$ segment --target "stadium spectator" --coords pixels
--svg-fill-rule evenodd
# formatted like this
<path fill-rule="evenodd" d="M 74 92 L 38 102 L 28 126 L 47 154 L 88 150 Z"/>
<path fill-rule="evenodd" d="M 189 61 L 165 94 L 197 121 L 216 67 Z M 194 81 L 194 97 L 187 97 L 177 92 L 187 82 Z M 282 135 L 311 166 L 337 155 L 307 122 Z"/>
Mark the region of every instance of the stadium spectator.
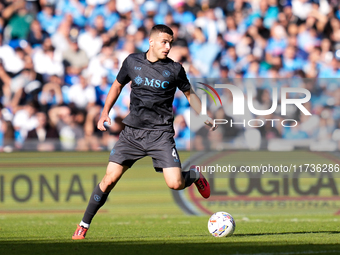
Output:
<path fill-rule="evenodd" d="M 279 138 L 281 137 L 280 130 L 279 126 L 275 125 L 273 125 L 270 121 L 266 121 L 263 126 L 262 126 L 258 128 L 261 134 L 262 139 L 265 144 L 262 145 L 266 146 L 268 145 L 268 141 L 272 139 Z M 272 119 L 276 116 L 270 115 L 272 116 L 265 116 L 265 119 Z"/>
<path fill-rule="evenodd" d="M 48 33 L 43 30 L 42 29 L 40 24 L 39 21 L 35 20 L 33 20 L 30 27 L 30 30 L 27 37 L 27 41 L 30 45 L 33 48 L 37 47 L 41 47 L 46 38 L 49 37 Z"/>
<path fill-rule="evenodd" d="M 29 32 L 30 25 L 33 20 L 33 16 L 30 14 L 26 8 L 26 2 L 22 0 L 17 0 L 3 10 L 2 15 L 7 22 L 7 24 L 6 28 L 9 32 L 10 33 L 5 33 L 9 35 L 9 40 L 22 39 L 26 39 L 27 36 Z"/>
<path fill-rule="evenodd" d="M 225 20 L 222 13 L 217 10 L 211 9 L 211 8 L 205 11 L 204 12 L 204 16 L 198 18 L 195 22 L 196 25 L 202 28 L 203 31 L 206 36 L 208 42 L 211 43 L 216 43 L 218 35 L 226 30 Z"/>
<path fill-rule="evenodd" d="M 56 4 L 55 11 L 56 15 L 60 16 L 64 16 L 67 14 L 71 14 L 73 18 L 73 22 L 76 26 L 81 28 L 85 26 L 86 22 L 85 14 L 85 10 L 86 6 L 85 5 L 82 1 L 76 0 L 58 0 Z"/>
<path fill-rule="evenodd" d="M 124 129 L 125 126 L 123 122 L 123 118 L 121 116 L 117 116 L 113 118 L 112 117 L 112 122 L 110 126 L 107 126 L 108 130 L 108 132 L 106 132 L 98 134 L 98 132 L 96 132 L 96 135 L 99 136 L 100 142 L 104 148 L 105 148 L 109 150 L 114 146 L 117 141 L 118 141 L 120 132 Z M 101 139 L 100 137 L 101 135 Z"/>
<path fill-rule="evenodd" d="M 259 5 L 259 9 L 252 14 L 250 18 L 255 18 L 262 17 L 263 19 L 263 21 L 264 27 L 268 28 L 268 29 L 272 27 L 275 21 L 277 20 L 279 12 L 278 4 L 276 0 L 269 1 L 267 0 L 260 0 Z"/>
<path fill-rule="evenodd" d="M 166 23 L 166 16 L 170 14 L 171 14 L 172 10 L 171 6 L 169 5 L 168 1 L 159 0 L 153 1 L 148 0 L 144 2 L 144 3 L 141 7 L 141 15 L 144 17 L 151 17 L 153 18 L 155 23 L 160 24 Z M 170 25 L 174 21 L 170 21 L 172 22 L 166 24 Z"/>
<path fill-rule="evenodd" d="M 183 115 L 177 115 L 177 116 L 174 121 L 175 136 L 174 137 L 178 150 L 190 150 L 190 130 L 187 124 Z"/>
<path fill-rule="evenodd" d="M 185 37 L 185 30 L 181 29 L 181 27 L 179 23 L 172 23 L 170 26 L 170 27 L 173 31 L 174 35 L 173 36 L 174 39 L 171 53 L 170 57 L 176 61 L 182 61 L 183 58 L 189 58 L 188 42 L 186 38 Z"/>
<path fill-rule="evenodd" d="M 224 141 L 230 142 L 234 142 L 234 141 L 238 134 L 240 130 L 234 125 L 230 125 L 226 124 L 228 125 L 222 125 L 220 126 L 221 130 L 220 130 Z M 214 117 L 217 119 L 224 119 L 228 121 L 228 123 L 232 123 L 230 122 L 234 120 L 233 119 L 232 117 L 225 114 L 222 106 L 216 110 L 215 115 Z"/>
<path fill-rule="evenodd" d="M 238 62 L 238 58 L 235 47 L 233 46 L 231 46 L 226 49 L 223 49 L 220 56 L 220 62 L 221 66 L 225 66 L 226 67 L 230 70 L 236 70 L 236 66 Z"/>
<path fill-rule="evenodd" d="M 271 57 L 273 56 L 277 56 L 283 54 L 285 47 L 286 49 L 287 43 L 287 35 L 285 30 L 281 25 L 277 24 L 275 24 L 275 25 L 271 27 L 271 36 L 268 41 L 268 43 L 265 49 L 266 51 L 266 60 L 271 63 Z"/>
<path fill-rule="evenodd" d="M 10 105 L 12 96 L 10 88 L 11 78 L 7 73 L 4 67 L 2 59 L 0 59 L 0 99 L 2 98 L 2 102 L 0 101 L 0 105 L 1 103 L 5 106 L 9 106 Z"/>
<path fill-rule="evenodd" d="M 174 22 L 179 23 L 182 25 L 187 25 L 191 24 L 195 21 L 195 17 L 194 14 L 189 11 L 186 11 L 185 5 L 185 1 L 181 0 L 176 0 L 172 7 L 174 8 L 173 16 Z"/>
<path fill-rule="evenodd" d="M 265 38 L 259 33 L 259 27 L 251 25 L 248 29 L 247 32 L 251 40 L 250 43 L 251 41 L 250 45 L 251 51 L 256 59 L 258 60 L 262 60 L 264 57 L 265 53 L 265 49 L 267 42 Z"/>
<path fill-rule="evenodd" d="M 93 7 L 102 5 L 108 2 L 108 0 L 86 0 L 86 3 L 89 7 L 90 5 L 92 9 Z"/>
<path fill-rule="evenodd" d="M 254 25 L 257 29 L 258 34 L 265 40 L 268 40 L 270 36 L 270 30 L 268 28 L 264 27 L 263 22 L 263 18 L 261 17 L 255 19 L 253 24 L 251 25 Z"/>
<path fill-rule="evenodd" d="M 203 10 L 202 9 L 201 5 L 194 0 L 187 0 L 186 3 L 185 10 L 190 12 L 191 13 L 195 16 L 196 19 L 197 17 L 199 12 Z"/>
<path fill-rule="evenodd" d="M 116 57 L 118 58 L 119 62 L 119 63 L 123 63 L 123 62 L 128 55 L 136 52 L 136 48 L 134 43 L 133 38 L 130 39 L 125 41 L 125 42 L 123 47 L 124 48 L 117 52 Z"/>
<path fill-rule="evenodd" d="M 55 33 L 59 25 L 62 21 L 64 16 L 60 15 L 56 15 L 55 12 L 55 5 L 47 0 L 46 2 L 42 4 L 42 8 L 40 12 L 38 13 L 36 18 L 40 23 L 44 31 L 45 31 L 51 35 Z"/>
<path fill-rule="evenodd" d="M 321 49 L 320 56 L 320 64 L 324 64 L 331 63 L 329 62 L 333 59 L 333 55 L 332 44 L 329 38 L 324 38 L 321 40 L 320 47 L 320 51 Z"/>
<path fill-rule="evenodd" d="M 24 63 L 21 54 L 20 49 L 16 50 L 7 44 L 4 43 L 2 34 L 0 34 L 0 58 L 4 67 L 4 68 L 9 74 L 13 76 L 19 72 L 23 69 Z"/>
<path fill-rule="evenodd" d="M 43 82 L 43 76 L 39 73 L 34 70 L 34 64 L 31 57 L 27 54 L 24 58 L 24 69 L 10 80 L 10 86 L 12 101 L 11 108 L 14 113 L 23 105 L 33 100 L 37 101 L 37 94 L 41 89 Z"/>
<path fill-rule="evenodd" d="M 49 82 L 43 85 L 42 90 L 39 94 L 39 100 L 41 107 L 45 112 L 53 106 L 58 105 L 62 105 L 60 104 L 64 103 L 62 89 L 62 85 L 63 85 L 61 77 L 60 77 L 56 75 L 53 75 L 49 77 Z"/>
<path fill-rule="evenodd" d="M 47 37 L 44 41 L 42 47 L 42 49 L 37 49 L 33 56 L 34 67 L 35 71 L 44 75 L 47 77 L 51 75 L 57 75 L 62 76 L 64 73 L 64 69 L 62 63 L 62 54 L 61 52 L 56 50 L 52 44 L 52 41 L 50 37 Z"/>
<path fill-rule="evenodd" d="M 69 88 L 68 95 L 68 99 L 69 103 L 74 104 L 75 108 L 79 110 L 88 110 L 95 105 L 96 99 L 96 95 L 94 87 L 88 83 L 89 76 L 87 70 L 83 70 L 79 77 L 79 83 L 74 84 Z"/>
<path fill-rule="evenodd" d="M 28 104 L 24 105 L 22 109 L 18 110 L 15 114 L 12 121 L 15 132 L 14 133 L 15 142 L 15 146 L 17 149 L 21 149 L 23 147 L 25 139 L 26 139 L 28 132 L 36 127 L 37 127 L 38 123 L 36 115 L 37 110 L 38 111 L 39 107 L 38 103 L 35 101 L 30 101 Z"/>
<path fill-rule="evenodd" d="M 310 1 L 306 0 L 292 0 L 292 10 L 293 14 L 297 16 L 300 20 L 306 20 L 308 13 L 310 13 L 312 9 L 312 4 Z"/>
<path fill-rule="evenodd" d="M 58 51 L 63 53 L 64 52 L 69 49 L 70 45 L 69 44 L 69 37 L 71 32 L 72 24 L 69 20 L 65 19 L 67 20 L 63 20 L 59 25 L 57 30 L 51 37 L 52 44 L 55 48 Z M 74 31 L 73 29 L 72 32 Z"/>
<path fill-rule="evenodd" d="M 288 72 L 293 72 L 297 70 L 302 69 L 304 62 L 302 59 L 298 58 L 296 54 L 296 50 L 294 46 L 292 46 L 288 45 L 285 49 L 283 56 L 282 63 L 283 67 L 283 71 Z"/>
<path fill-rule="evenodd" d="M 214 6 L 215 7 L 220 6 L 218 7 L 224 8 L 227 14 L 231 14 L 236 11 L 242 11 L 240 12 L 250 13 L 252 6 L 249 2 L 242 0 L 233 0 L 225 3 L 225 5 L 221 5 L 221 4 Z M 255 9 L 257 9 L 257 7 L 254 8 L 254 5 L 253 8 Z M 216 1 L 214 2 L 218 2 L 219 1 Z M 255 4 L 253 3 L 252 3 L 253 5 Z M 221 1 L 220 2 L 224 2 L 222 1 Z M 258 2 L 257 0 L 257 2 L 256 5 Z"/>
<path fill-rule="evenodd" d="M 109 30 L 115 26 L 115 25 L 119 20 L 119 14 L 117 11 L 116 4 L 116 0 L 110 0 L 104 5 L 100 5 L 96 6 L 89 17 L 88 22 L 89 25 L 94 25 L 95 21 L 95 18 L 99 15 L 103 17 L 104 17 L 105 23 L 105 27 L 108 31 Z"/>
<path fill-rule="evenodd" d="M 308 137 L 313 137 L 320 124 L 320 118 L 318 115 L 314 114 L 312 115 L 300 115 L 300 120 L 301 122 L 300 127 L 301 125 L 301 130 L 307 133 Z M 312 108 L 311 103 L 306 103 L 304 106 L 310 111 L 312 111 Z"/>
<path fill-rule="evenodd" d="M 100 51 L 103 44 L 103 41 L 96 28 L 92 26 L 86 26 L 85 32 L 84 33 L 80 33 L 78 37 L 78 45 L 80 49 L 85 51 L 89 59 L 97 55 Z M 103 16 L 99 16 L 95 20 L 99 19 Z"/>
<path fill-rule="evenodd" d="M 258 78 L 259 76 L 259 72 L 260 66 L 258 61 L 254 60 L 250 62 L 249 65 L 248 69 L 245 71 L 244 78 Z"/>
<path fill-rule="evenodd" d="M 69 84 L 73 84 L 75 81 L 73 80 L 77 80 L 77 75 L 79 75 L 84 68 L 86 68 L 89 62 L 89 59 L 85 51 L 80 49 L 77 42 L 77 38 L 73 36 L 69 36 L 69 48 L 65 51 L 62 54 L 63 63 L 65 70 L 65 82 Z"/>
<path fill-rule="evenodd" d="M 0 105 L 0 152 L 4 151 L 3 150 L 4 144 L 4 137 L 7 130 L 7 124 L 2 115 L 2 110 L 3 108 L 1 104 Z"/>
<path fill-rule="evenodd" d="M 339 61 L 338 59 L 334 57 L 329 64 L 325 65 L 320 68 L 319 76 L 317 77 L 324 78 L 330 77 L 335 78 L 339 78 L 340 76 L 340 66 Z"/>
<path fill-rule="evenodd" d="M 305 24 L 301 24 L 299 27 L 299 33 L 297 36 L 297 41 L 298 47 L 307 53 L 308 53 L 316 46 L 320 45 L 320 42 L 317 36 L 316 30 L 313 28 L 308 28 Z"/>
<path fill-rule="evenodd" d="M 118 60 L 115 56 L 113 50 L 113 48 L 111 44 L 107 44 L 102 46 L 101 51 L 98 55 L 92 58 L 91 59 L 87 68 L 88 73 L 90 77 L 89 81 L 91 85 L 97 86 L 101 84 L 102 82 L 102 77 L 107 76 L 112 73 L 116 68 L 117 71 L 117 65 L 115 68 L 115 64 L 117 64 Z M 115 75 L 118 73 L 114 74 Z"/>
<path fill-rule="evenodd" d="M 76 120 L 78 118 L 82 119 L 82 115 L 77 114 L 77 112 L 66 106 L 61 106 L 52 108 L 48 111 L 48 115 L 53 128 L 54 127 L 57 129 L 62 150 L 86 150 L 85 146 L 84 131 L 83 129 Z"/>
<path fill-rule="evenodd" d="M 37 112 L 36 115 L 37 122 L 37 126 L 33 129 L 28 132 L 27 137 L 25 140 L 24 145 L 24 150 L 50 151 L 60 150 L 59 149 L 59 135 L 56 129 L 49 124 L 47 120 L 47 116 L 46 113 L 42 112 Z"/>
<path fill-rule="evenodd" d="M 97 33 L 97 34 L 101 36 L 102 34 L 107 33 L 107 29 L 105 27 L 105 20 L 103 16 L 99 15 L 95 18 L 93 27 L 96 29 Z"/>
<path fill-rule="evenodd" d="M 103 107 L 105 103 L 106 97 L 110 89 L 111 85 L 112 84 L 108 82 L 107 75 L 106 75 L 103 73 L 100 84 L 97 86 L 95 86 L 96 96 L 96 105 Z"/>
<path fill-rule="evenodd" d="M 135 45 L 136 45 L 136 49 L 142 52 L 146 52 L 148 50 L 149 46 L 148 44 L 150 43 L 148 41 L 146 29 L 143 27 L 139 27 L 134 37 Z"/>
<path fill-rule="evenodd" d="M 228 46 L 235 46 L 240 39 L 241 38 L 241 34 L 238 32 L 234 18 L 232 16 L 228 16 L 227 18 L 226 16 L 226 27 L 227 27 L 223 37 L 226 42 Z"/>

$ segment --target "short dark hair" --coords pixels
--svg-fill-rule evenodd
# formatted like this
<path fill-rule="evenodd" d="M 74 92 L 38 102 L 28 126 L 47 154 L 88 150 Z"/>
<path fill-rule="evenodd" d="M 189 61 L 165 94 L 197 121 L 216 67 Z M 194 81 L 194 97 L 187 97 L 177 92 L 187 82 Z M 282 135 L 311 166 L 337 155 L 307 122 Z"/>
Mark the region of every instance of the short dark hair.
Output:
<path fill-rule="evenodd" d="M 153 26 L 152 30 L 151 28 L 150 36 L 155 33 L 166 33 L 172 36 L 173 36 L 173 32 L 172 29 L 165 25 L 161 24 Z"/>

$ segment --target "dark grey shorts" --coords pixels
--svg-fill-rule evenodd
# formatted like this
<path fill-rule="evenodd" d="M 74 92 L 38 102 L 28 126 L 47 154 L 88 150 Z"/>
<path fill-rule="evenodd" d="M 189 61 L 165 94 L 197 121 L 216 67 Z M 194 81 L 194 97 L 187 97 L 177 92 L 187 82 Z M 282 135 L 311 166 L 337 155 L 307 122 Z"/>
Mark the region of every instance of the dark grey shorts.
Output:
<path fill-rule="evenodd" d="M 160 130 L 144 130 L 126 126 L 124 130 L 120 133 L 118 142 L 114 146 L 110 154 L 109 161 L 130 167 L 138 160 L 146 156 L 152 157 L 154 167 L 156 171 L 162 171 L 163 168 L 174 167 L 181 167 L 180 159 L 176 147 L 172 132 Z"/>

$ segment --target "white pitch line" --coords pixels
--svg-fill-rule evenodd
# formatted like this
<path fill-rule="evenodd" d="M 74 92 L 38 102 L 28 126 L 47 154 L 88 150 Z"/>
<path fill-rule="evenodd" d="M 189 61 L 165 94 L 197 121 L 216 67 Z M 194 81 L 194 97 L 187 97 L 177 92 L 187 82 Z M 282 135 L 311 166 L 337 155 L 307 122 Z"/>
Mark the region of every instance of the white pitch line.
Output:
<path fill-rule="evenodd" d="M 282 252 L 276 253 L 278 252 L 272 253 L 255 253 L 247 254 L 243 253 L 227 254 L 230 255 L 292 255 L 309 254 L 324 254 L 335 253 L 339 254 L 340 252 L 340 250 L 324 250 L 322 251 L 312 251 L 294 252 Z M 221 255 L 228 255 L 226 254 L 218 254 Z"/>
<path fill-rule="evenodd" d="M 295 218 L 291 219 L 273 220 L 255 219 L 250 219 L 245 217 L 241 219 L 237 219 L 236 217 L 235 221 L 237 222 L 237 221 L 249 223 L 250 222 L 261 222 L 265 223 L 282 222 L 336 222 L 340 220 L 336 219 L 328 219 L 324 220 L 320 219 L 297 219 Z"/>

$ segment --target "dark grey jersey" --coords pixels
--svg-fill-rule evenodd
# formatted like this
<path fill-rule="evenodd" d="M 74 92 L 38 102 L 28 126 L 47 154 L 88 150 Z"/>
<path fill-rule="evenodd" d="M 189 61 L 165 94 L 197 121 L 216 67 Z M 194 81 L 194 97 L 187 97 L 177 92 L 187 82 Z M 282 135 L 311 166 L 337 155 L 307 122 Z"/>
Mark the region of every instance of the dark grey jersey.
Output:
<path fill-rule="evenodd" d="M 184 92 L 190 89 L 190 84 L 188 80 L 184 69 L 181 64 L 174 61 L 168 58 L 153 63 L 147 60 L 146 53 L 135 53 L 128 56 L 125 60 L 117 76 L 117 81 L 124 85 L 131 81 L 130 112 L 128 116 L 124 119 L 123 123 L 129 126 L 142 129 L 155 130 L 167 130 L 173 132 L 173 122 L 174 118 L 173 111 L 173 105 L 174 95 L 177 88 Z"/>

